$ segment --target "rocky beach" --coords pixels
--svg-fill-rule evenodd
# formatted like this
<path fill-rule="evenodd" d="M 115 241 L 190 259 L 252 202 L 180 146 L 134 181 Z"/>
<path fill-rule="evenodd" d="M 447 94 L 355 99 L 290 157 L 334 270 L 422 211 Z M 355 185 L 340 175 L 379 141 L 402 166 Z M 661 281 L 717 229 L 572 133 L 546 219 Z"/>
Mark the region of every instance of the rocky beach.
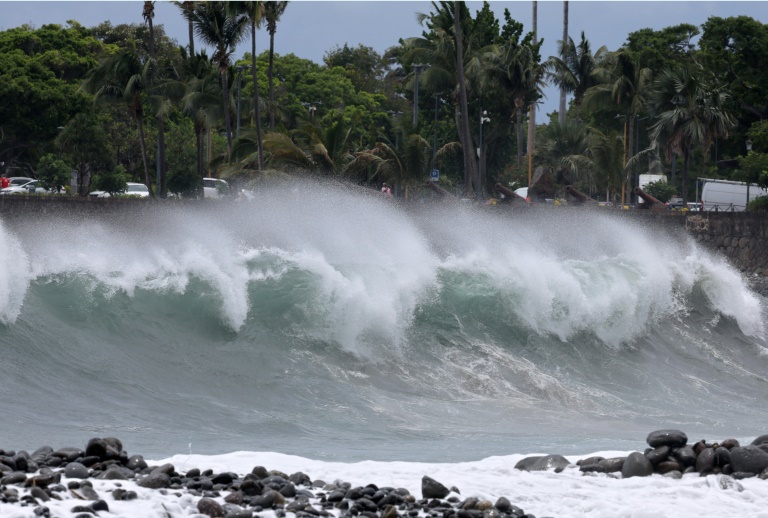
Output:
<path fill-rule="evenodd" d="M 394 518 L 398 517 L 467 518 L 535 518 L 522 507 L 528 499 L 524 494 L 495 495 L 471 494 L 437 480 L 428 472 L 423 472 L 418 493 L 403 486 L 380 486 L 374 482 L 360 486 L 340 479 L 319 479 L 300 471 L 289 473 L 256 465 L 247 473 L 213 470 L 204 466 L 182 470 L 171 463 L 151 464 L 141 455 L 128 453 L 118 438 L 93 438 L 84 448 L 70 447 L 54 449 L 45 445 L 32 453 L 0 448 L 0 515 L 18 517 L 48 517 L 139 516 L 235 518 L 271 517 L 284 518 L 292 514 L 297 518 L 337 517 Z M 660 477 L 677 480 L 712 477 L 721 490 L 739 493 L 746 491 L 742 483 L 748 479 L 768 480 L 768 435 L 761 435 L 744 447 L 734 438 L 712 443 L 701 439 L 690 444 L 686 434 L 679 429 L 652 431 L 646 438 L 647 448 L 616 457 L 591 456 L 574 460 L 557 454 L 523 457 L 506 473 L 511 481 L 525 472 L 555 473 L 563 476 L 614 479 L 614 483 L 635 477 Z M 557 516 L 548 512 L 537 516 Z"/>

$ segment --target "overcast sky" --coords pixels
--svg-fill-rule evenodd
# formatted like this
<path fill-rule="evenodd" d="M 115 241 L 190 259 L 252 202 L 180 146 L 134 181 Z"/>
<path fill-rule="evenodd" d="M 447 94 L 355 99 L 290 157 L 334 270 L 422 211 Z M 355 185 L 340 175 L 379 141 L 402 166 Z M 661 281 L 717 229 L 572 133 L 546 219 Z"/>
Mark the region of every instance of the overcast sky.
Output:
<path fill-rule="evenodd" d="M 428 13 L 432 10 L 431 2 L 397 1 L 359 1 L 291 1 L 277 27 L 275 49 L 278 54 L 292 54 L 321 63 L 324 53 L 337 46 L 365 44 L 381 53 L 397 43 L 398 39 L 421 35 L 422 27 L 416 22 L 416 12 Z M 612 51 L 625 43 L 628 33 L 644 28 L 660 29 L 684 23 L 690 23 L 699 26 L 712 16 L 726 17 L 746 15 L 766 24 L 768 17 L 767 2 L 710 1 L 706 2 L 667 2 L 573 1 L 569 1 L 569 34 L 577 42 L 583 30 L 594 50 L 605 44 Z M 113 23 L 142 23 L 142 1 L 0 1 L 0 31 L 26 24 L 36 27 L 50 23 L 65 24 L 67 20 L 75 20 L 88 28 L 107 20 Z M 556 52 L 557 41 L 562 38 L 563 1 L 538 1 L 538 35 L 546 41 L 541 55 L 545 58 Z M 187 25 L 181 16 L 179 8 L 170 2 L 158 1 L 155 7 L 155 25 L 162 24 L 168 35 L 183 45 L 188 43 Z M 509 10 L 513 18 L 523 23 L 527 32 L 532 28 L 532 1 L 492 1 L 491 6 L 501 23 L 505 7 Z M 549 89 L 541 111 L 546 113 L 557 109 L 558 93 Z M 268 48 L 268 34 L 262 29 L 257 37 L 257 52 Z M 250 49 L 250 41 L 244 41 L 234 55 L 238 57 Z M 467 2 L 473 16 L 482 6 L 482 2 Z"/>

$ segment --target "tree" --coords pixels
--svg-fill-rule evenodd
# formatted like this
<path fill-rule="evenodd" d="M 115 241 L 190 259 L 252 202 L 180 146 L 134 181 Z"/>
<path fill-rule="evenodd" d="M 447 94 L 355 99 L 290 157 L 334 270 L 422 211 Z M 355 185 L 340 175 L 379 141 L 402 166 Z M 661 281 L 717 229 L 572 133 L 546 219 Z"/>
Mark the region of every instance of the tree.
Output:
<path fill-rule="evenodd" d="M 574 103 L 577 118 L 581 118 L 581 108 L 586 91 L 591 87 L 599 84 L 593 74 L 596 68 L 607 53 L 607 47 L 601 47 L 592 55 L 590 42 L 586 38 L 582 30 L 581 40 L 577 46 L 570 37 L 567 42 L 559 41 L 559 50 L 562 57 L 551 56 L 544 66 L 548 77 L 565 92 L 574 94 Z M 564 105 L 560 108 L 564 111 Z"/>
<path fill-rule="evenodd" d="M 160 197 L 165 198 L 167 193 L 165 167 L 166 163 L 165 158 L 165 144 L 164 117 L 167 110 L 163 107 L 163 99 L 156 99 L 156 106 L 159 108 L 155 110 L 158 131 L 157 144 L 157 172 L 156 179 Z M 149 83 L 148 85 L 150 89 L 156 85 L 157 79 L 157 57 L 155 45 L 155 39 L 153 19 L 154 19 L 154 1 L 145 1 L 144 3 L 142 15 L 149 28 L 150 61 L 151 65 Z"/>
<path fill-rule="evenodd" d="M 676 188 L 665 181 L 658 181 L 654 182 L 650 182 L 645 186 L 644 191 L 658 200 L 663 203 L 668 202 L 676 193 Z"/>
<path fill-rule="evenodd" d="M 658 72 L 666 68 L 670 68 L 685 63 L 694 65 L 693 54 L 695 46 L 691 40 L 701 32 L 695 25 L 687 24 L 680 24 L 655 31 L 649 28 L 642 29 L 631 33 L 627 36 L 627 41 L 623 47 L 633 54 L 639 61 L 642 66 Z"/>
<path fill-rule="evenodd" d="M 142 64 L 136 52 L 121 50 L 115 54 L 103 59 L 95 69 L 91 72 L 82 86 L 85 91 L 94 94 L 96 103 L 103 102 L 123 104 L 131 118 L 135 120 L 138 128 L 144 169 L 144 182 L 150 190 L 150 196 L 154 196 L 149 174 L 146 145 L 144 130 L 144 108 L 153 62 L 149 60 Z"/>
<path fill-rule="evenodd" d="M 274 0 L 265 3 L 265 15 L 267 22 L 267 30 L 270 35 L 269 62 L 268 69 L 269 95 L 269 119 L 270 129 L 274 131 L 275 123 L 275 105 L 273 73 L 274 53 L 274 43 L 277 26 L 277 23 L 287 7 L 288 2 L 283 0 Z"/>
<path fill-rule="evenodd" d="M 639 61 L 629 51 L 619 51 L 611 59 L 605 60 L 604 65 L 596 67 L 594 73 L 599 83 L 586 91 L 584 104 L 594 108 L 608 108 L 612 106 L 618 109 L 623 114 L 625 134 L 629 133 L 629 137 L 625 141 L 625 165 L 628 150 L 633 150 L 635 122 L 636 118 L 645 105 L 646 97 L 651 85 L 651 70 L 641 66 Z M 622 189 L 623 193 L 625 189 L 631 190 L 633 184 L 631 176 L 632 170 L 627 168 L 626 175 L 626 183 Z"/>
<path fill-rule="evenodd" d="M 564 124 L 554 121 L 543 128 L 540 137 L 537 152 L 539 163 L 552 169 L 556 174 L 556 180 L 558 184 L 572 185 L 590 168 L 591 162 L 589 157 L 590 139 L 588 128 L 583 122 L 567 120 Z"/>
<path fill-rule="evenodd" d="M 222 87 L 222 103 L 227 143 L 227 153 L 231 155 L 232 147 L 232 133 L 229 96 L 229 68 L 231 64 L 231 56 L 237 44 L 243 39 L 249 20 L 247 16 L 233 11 L 227 6 L 226 2 L 201 2 L 195 6 L 192 16 L 196 34 L 204 43 L 216 47 L 212 59 L 218 66 Z"/>
<path fill-rule="evenodd" d="M 185 92 L 181 102 L 182 110 L 192 119 L 195 136 L 196 148 L 197 175 L 201 180 L 206 174 L 205 165 L 207 161 L 204 155 L 204 141 L 205 135 L 216 121 L 223 118 L 221 100 L 221 85 L 213 73 L 212 66 L 204 51 L 188 59 L 187 80 L 185 84 Z"/>
<path fill-rule="evenodd" d="M 563 1 L 563 35 L 560 48 L 560 54 L 563 61 L 566 61 L 566 44 L 570 39 L 568 35 L 568 0 Z M 559 117 L 558 119 L 561 124 L 565 122 L 566 112 L 566 103 L 567 91 L 565 85 L 561 84 L 560 87 L 560 94 Z M 582 37 L 583 39 L 583 32 Z"/>
<path fill-rule="evenodd" d="M 649 100 L 652 111 L 656 116 L 656 121 L 651 128 L 651 136 L 654 145 L 660 145 L 668 157 L 675 154 L 683 157 L 682 199 L 685 204 L 688 194 L 688 177 L 691 155 L 694 148 L 698 147 L 705 151 L 709 149 L 714 138 L 726 138 L 736 121 L 726 106 L 730 96 L 728 92 L 703 78 L 700 71 L 685 67 L 673 70 L 665 69 L 654 83 Z"/>
<path fill-rule="evenodd" d="M 97 175 L 94 180 L 94 187 L 98 190 L 105 191 L 111 195 L 109 196 L 116 196 L 125 192 L 127 187 L 127 183 L 129 179 L 124 167 L 119 164 L 116 168 L 108 173 Z"/>
<path fill-rule="evenodd" d="M 390 142 L 379 142 L 373 149 L 357 152 L 344 169 L 345 173 L 349 174 L 356 171 L 365 170 L 369 171 L 367 182 L 384 181 L 404 188 L 406 193 L 415 186 L 423 182 L 427 177 L 431 161 L 431 144 L 418 134 L 412 134 L 407 136 L 398 143 L 394 144 Z"/>
<path fill-rule="evenodd" d="M 70 168 L 64 161 L 59 159 L 54 155 L 49 153 L 43 156 L 38 163 L 36 172 L 37 178 L 44 189 L 57 191 L 58 193 L 61 188 L 69 183 L 70 173 Z"/>
<path fill-rule="evenodd" d="M 454 1 L 454 35 L 456 39 L 456 53 L 457 73 L 461 111 L 460 114 L 460 130 L 464 135 L 464 143 L 468 144 L 472 143 L 469 127 L 468 107 L 467 98 L 467 89 L 464 71 L 464 60 L 460 11 L 460 2 Z M 466 170 L 469 171 L 469 182 L 465 184 L 465 193 L 471 196 L 473 184 L 478 198 L 482 193 L 479 183 L 480 179 L 476 171 L 475 162 L 472 156 L 473 147 L 468 148 L 464 148 L 464 165 Z"/>
<path fill-rule="evenodd" d="M 90 186 L 94 175 L 112 170 L 114 166 L 113 155 L 103 127 L 103 121 L 97 115 L 81 113 L 68 122 L 58 137 L 63 145 L 67 162 L 74 164 L 74 168 L 77 172 L 77 194 L 84 196 L 90 192 Z"/>
<path fill-rule="evenodd" d="M 254 116 L 255 127 L 258 150 L 258 161 L 257 163 L 259 171 L 264 168 L 264 163 L 262 139 L 261 124 L 260 105 L 259 86 L 257 78 L 258 72 L 256 58 L 256 30 L 265 16 L 265 2 L 259 1 L 248 1 L 246 2 L 241 2 L 242 8 L 242 12 L 246 14 L 251 27 L 251 40 L 252 44 L 251 57 L 251 71 L 254 90 L 253 96 Z"/>

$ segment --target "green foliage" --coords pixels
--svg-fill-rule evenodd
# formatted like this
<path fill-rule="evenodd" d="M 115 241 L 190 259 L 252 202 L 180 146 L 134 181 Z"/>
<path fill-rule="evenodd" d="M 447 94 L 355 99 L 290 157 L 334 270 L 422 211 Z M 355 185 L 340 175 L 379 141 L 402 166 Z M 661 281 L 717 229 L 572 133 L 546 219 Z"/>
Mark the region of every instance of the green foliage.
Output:
<path fill-rule="evenodd" d="M 54 155 L 50 153 L 43 156 L 38 163 L 36 172 L 37 178 L 40 182 L 41 186 L 46 189 L 52 189 L 57 191 L 65 186 L 69 183 L 70 169 L 65 162 L 59 159 Z"/>
<path fill-rule="evenodd" d="M 760 152 L 758 151 L 768 152 L 768 118 L 754 123 L 747 132 L 746 135 L 752 142 L 752 150 Z"/>
<path fill-rule="evenodd" d="M 738 159 L 739 168 L 733 176 L 734 179 L 750 183 L 758 183 L 764 187 L 768 187 L 768 153 L 760 153 L 755 151 L 751 151 L 746 155 Z"/>
<path fill-rule="evenodd" d="M 768 212 L 768 196 L 762 196 L 754 199 L 749 202 L 748 207 L 748 211 L 753 211 Z"/>
<path fill-rule="evenodd" d="M 676 188 L 665 181 L 656 181 L 647 184 L 643 190 L 647 193 L 663 203 L 668 202 L 676 193 Z"/>
<path fill-rule="evenodd" d="M 118 165 L 115 169 L 106 173 L 95 176 L 93 183 L 95 190 L 107 191 L 112 197 L 122 193 L 126 190 L 129 178 L 123 166 Z"/>
<path fill-rule="evenodd" d="M 681 24 L 676 26 L 669 27 L 656 31 L 646 28 L 630 33 L 627 38 L 627 43 L 623 46 L 639 59 L 641 66 L 657 71 L 684 63 L 692 64 L 691 53 L 695 46 L 690 41 L 701 32 L 695 25 L 687 24 Z"/>

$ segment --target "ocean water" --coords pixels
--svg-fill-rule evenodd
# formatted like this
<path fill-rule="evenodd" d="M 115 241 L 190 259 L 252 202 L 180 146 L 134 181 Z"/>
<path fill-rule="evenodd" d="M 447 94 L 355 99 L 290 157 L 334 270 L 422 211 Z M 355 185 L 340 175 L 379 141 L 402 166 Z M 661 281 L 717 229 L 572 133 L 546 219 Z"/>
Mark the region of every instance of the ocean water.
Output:
<path fill-rule="evenodd" d="M 677 427 L 694 440 L 751 439 L 768 431 L 768 345 L 765 326 L 768 305 L 733 267 L 686 236 L 602 211 L 564 209 L 520 212 L 455 205 L 404 205 L 338 185 L 306 183 L 264 187 L 253 202 L 154 207 L 137 214 L 74 220 L 55 215 L 0 220 L 0 448 L 33 450 L 42 445 L 83 447 L 91 437 L 119 436 L 127 451 L 159 460 L 181 455 L 215 462 L 220 454 L 269 455 L 267 460 L 297 458 L 318 470 L 354 466 L 361 478 L 369 461 L 371 482 L 407 463 L 461 471 L 470 462 L 490 470 L 528 454 L 549 453 L 577 456 L 605 450 L 642 451 L 649 431 Z M 629 483 L 581 476 L 575 484 Z M 536 474 L 514 475 L 510 464 L 502 476 L 530 478 Z"/>

